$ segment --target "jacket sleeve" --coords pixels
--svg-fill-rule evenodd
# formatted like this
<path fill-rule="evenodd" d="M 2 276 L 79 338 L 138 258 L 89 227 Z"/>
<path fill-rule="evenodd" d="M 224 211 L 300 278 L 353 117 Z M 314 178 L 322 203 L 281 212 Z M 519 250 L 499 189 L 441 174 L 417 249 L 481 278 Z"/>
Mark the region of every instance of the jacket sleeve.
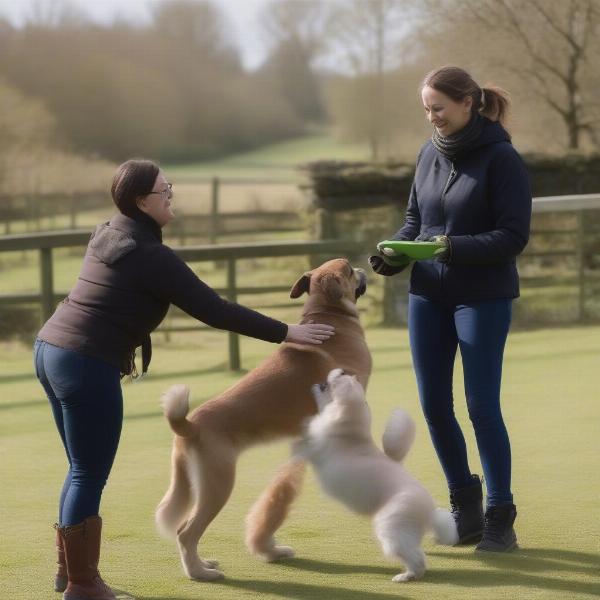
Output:
<path fill-rule="evenodd" d="M 490 165 L 488 188 L 488 194 L 494 225 L 493 230 L 473 235 L 463 235 L 449 236 L 451 248 L 450 264 L 490 264 L 506 262 L 520 254 L 528 243 L 530 228 L 532 200 L 527 170 L 519 154 L 510 146 L 507 151 L 500 154 Z"/>
<path fill-rule="evenodd" d="M 422 151 L 422 149 L 417 158 L 415 170 L 415 176 L 412 183 L 408 202 L 405 214 L 405 220 L 403 226 L 392 236 L 391 240 L 405 240 L 412 241 L 420 234 L 421 218 L 417 202 L 416 185 L 416 170 L 417 170 Z"/>
<path fill-rule="evenodd" d="M 405 220 L 403 226 L 393 235 L 391 239 L 396 240 L 407 240 L 412 241 L 419 235 L 421 222 L 419 209 L 417 203 L 415 184 L 415 182 L 413 181 L 405 215 Z"/>
<path fill-rule="evenodd" d="M 224 299 L 198 277 L 182 259 L 166 246 L 158 246 L 152 250 L 146 262 L 147 266 L 144 273 L 144 284 L 149 292 L 162 300 L 173 304 L 191 316 L 213 327 L 234 332 L 266 341 L 277 343 L 283 342 L 287 335 L 287 325 L 251 309 Z"/>

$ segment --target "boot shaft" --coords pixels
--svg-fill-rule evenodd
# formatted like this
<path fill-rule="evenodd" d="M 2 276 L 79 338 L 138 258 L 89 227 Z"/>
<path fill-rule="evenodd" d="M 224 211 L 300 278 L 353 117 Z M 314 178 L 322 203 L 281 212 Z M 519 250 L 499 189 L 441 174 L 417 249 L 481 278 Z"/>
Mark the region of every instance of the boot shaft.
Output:
<path fill-rule="evenodd" d="M 452 513 L 456 523 L 459 537 L 459 544 L 477 543 L 481 538 L 484 524 L 482 483 L 478 475 L 472 475 L 470 484 L 463 487 L 450 490 L 450 501 Z"/>
<path fill-rule="evenodd" d="M 478 475 L 472 475 L 471 483 L 460 488 L 450 489 L 450 500 L 453 511 L 455 507 L 458 509 L 475 504 L 482 504 L 483 499 L 482 484 L 481 480 Z"/>
<path fill-rule="evenodd" d="M 68 575 L 68 584 L 64 594 L 64 600 L 117 600 L 110 587 L 106 585 L 100 576 L 98 566 L 100 554 L 102 522 L 100 516 L 92 516 L 76 525 L 59 528 L 64 549 Z"/>
<path fill-rule="evenodd" d="M 67 574 L 67 570 L 63 539 L 61 533 L 58 523 L 54 523 L 54 527 L 56 534 L 55 542 L 57 553 L 57 571 L 55 575 L 54 588 L 56 592 L 63 592 L 67 586 L 68 579 Z"/>
<path fill-rule="evenodd" d="M 98 575 L 98 566 L 100 553 L 102 521 L 98 515 L 87 518 L 79 524 L 60 528 L 63 542 L 69 580 L 76 583 L 83 583 L 91 580 Z"/>

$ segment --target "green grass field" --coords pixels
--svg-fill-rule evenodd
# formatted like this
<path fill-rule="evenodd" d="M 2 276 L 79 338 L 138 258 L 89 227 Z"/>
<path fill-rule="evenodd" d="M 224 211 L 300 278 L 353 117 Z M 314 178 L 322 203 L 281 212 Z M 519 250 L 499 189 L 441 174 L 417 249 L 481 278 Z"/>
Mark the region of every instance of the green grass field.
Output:
<path fill-rule="evenodd" d="M 183 576 L 174 544 L 157 536 L 153 524 L 153 510 L 167 487 L 172 435 L 158 408 L 159 393 L 176 381 L 190 384 L 195 406 L 235 382 L 239 375 L 225 372 L 226 338 L 221 332 L 179 334 L 168 344 L 157 334 L 151 376 L 139 383 L 124 383 L 125 420 L 120 449 L 104 497 L 101 511 L 105 522 L 102 574 L 125 597 L 139 600 L 273 598 L 352 600 L 416 599 L 523 599 L 560 600 L 600 595 L 599 421 L 600 415 L 596 377 L 600 352 L 600 326 L 512 332 L 508 342 L 504 373 L 503 408 L 513 447 L 513 489 L 519 513 L 516 524 L 521 550 L 509 555 L 478 556 L 471 548 L 435 547 L 429 537 L 425 544 L 429 570 L 422 581 L 399 585 L 389 581 L 400 569 L 383 558 L 367 520 L 348 513 L 320 492 L 311 474 L 307 479 L 305 489 L 280 534 L 281 541 L 295 546 L 297 557 L 281 564 L 265 564 L 248 555 L 243 545 L 243 519 L 247 510 L 287 455 L 286 443 L 252 449 L 241 459 L 235 493 L 201 542 L 201 554 L 219 559 L 227 577 L 222 584 L 193 583 Z M 44 394 L 32 374 L 30 349 L 16 343 L 0 344 L 0 447 L 2 482 L 0 498 L 1 533 L 0 564 L 2 597 L 14 600 L 37 600 L 58 597 L 51 590 L 54 562 L 52 523 L 56 520 L 56 505 L 66 463 Z M 367 335 L 375 363 L 368 396 L 373 412 L 377 440 L 393 407 L 398 404 L 408 409 L 418 422 L 417 440 L 407 462 L 408 469 L 426 485 L 441 506 L 447 502 L 443 478 L 420 413 L 405 330 L 368 329 Z M 473 472 L 481 472 L 471 429 L 466 415 L 461 372 L 458 363 L 455 384 L 458 419 L 464 426 Z M 247 339 L 242 342 L 243 367 L 251 368 L 274 349 L 269 344 Z"/>
<path fill-rule="evenodd" d="M 246 152 L 236 154 L 217 160 L 185 164 L 163 165 L 165 172 L 172 174 L 173 178 L 182 181 L 217 176 L 225 178 L 243 178 L 288 180 L 298 176 L 296 166 L 316 160 L 369 160 L 369 147 L 365 144 L 340 142 L 331 131 L 323 131 L 289 140 L 271 144 Z"/>

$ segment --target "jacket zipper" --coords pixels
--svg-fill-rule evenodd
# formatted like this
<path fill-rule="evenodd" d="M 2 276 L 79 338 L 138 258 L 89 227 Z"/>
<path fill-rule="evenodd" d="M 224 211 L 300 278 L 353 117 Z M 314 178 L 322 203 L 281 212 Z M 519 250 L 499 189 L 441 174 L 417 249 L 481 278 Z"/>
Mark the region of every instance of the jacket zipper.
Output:
<path fill-rule="evenodd" d="M 442 201 L 443 203 L 443 198 L 445 195 L 453 180 L 457 173 L 454 163 L 451 163 L 452 167 L 451 166 L 451 171 L 445 185 L 444 189 L 442 193 Z"/>
<path fill-rule="evenodd" d="M 444 231 L 444 235 L 446 232 L 446 219 L 444 202 L 444 198 L 449 188 L 457 174 L 455 166 L 453 162 L 451 162 L 451 170 L 442 193 L 441 200 L 441 206 L 443 219 Z M 440 278 L 440 293 L 444 292 L 443 291 L 443 283 L 446 265 L 442 263 L 441 267 Z"/>

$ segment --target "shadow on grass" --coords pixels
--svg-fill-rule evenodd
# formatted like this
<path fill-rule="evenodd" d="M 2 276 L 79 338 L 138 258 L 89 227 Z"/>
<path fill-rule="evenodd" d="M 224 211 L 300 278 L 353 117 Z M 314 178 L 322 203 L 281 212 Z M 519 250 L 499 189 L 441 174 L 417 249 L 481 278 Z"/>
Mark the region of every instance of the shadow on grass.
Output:
<path fill-rule="evenodd" d="M 155 411 L 151 412 L 139 413 L 129 415 L 125 415 L 123 418 L 124 421 L 131 421 L 148 419 L 153 418 L 164 418 L 164 413 L 160 411 Z"/>
<path fill-rule="evenodd" d="M 560 591 L 571 593 L 598 595 L 599 583 L 578 580 L 575 573 L 598 574 L 599 554 L 566 550 L 542 548 L 530 549 L 524 548 L 509 554 L 492 554 L 476 553 L 460 554 L 450 551 L 430 551 L 427 556 L 436 556 L 476 564 L 477 568 L 436 568 L 428 570 L 422 583 L 445 586 L 475 588 L 484 588 L 510 586 L 520 586 L 534 589 Z M 391 598 L 402 600 L 407 598 L 400 594 L 403 586 L 394 587 L 394 592 L 389 594 L 357 590 L 343 587 L 289 582 L 227 578 L 220 582 L 209 584 L 238 589 L 260 595 L 267 594 L 298 600 L 325 598 L 329 600 L 386 600 Z M 400 569 L 392 567 L 355 565 L 301 558 L 295 558 L 276 564 L 280 568 L 295 569 L 328 574 L 363 573 L 380 574 L 391 578 Z M 118 600 L 166 600 L 164 596 L 132 596 L 119 591 Z M 574 574 L 572 578 L 556 577 L 566 572 Z M 185 600 L 176 596 L 169 596 L 169 600 Z M 552 577 L 543 576 L 543 572 L 551 572 Z M 489 568 L 481 569 L 482 565 Z"/>
<path fill-rule="evenodd" d="M 20 382 L 21 381 L 35 380 L 36 378 L 35 374 L 32 367 L 32 371 L 24 373 L 5 375 L 0 376 L 0 384 Z"/>
<path fill-rule="evenodd" d="M 277 563 L 277 567 L 282 569 L 286 568 L 331 574 L 347 574 L 366 573 L 388 575 L 390 578 L 402 570 L 399 564 L 395 566 L 392 565 L 388 567 L 382 566 L 348 564 L 295 557 Z"/>
<path fill-rule="evenodd" d="M 320 598 L 330 600 L 383 600 L 390 599 L 401 600 L 407 597 L 396 593 L 396 587 L 393 593 L 388 594 L 369 591 L 361 591 L 337 586 L 315 585 L 300 583 L 266 581 L 262 580 L 247 580 L 225 579 L 220 585 L 241 589 L 260 594 L 271 594 L 278 595 L 284 598 L 292 598 L 302 600 Z M 401 584 L 390 584 L 396 586 Z"/>
<path fill-rule="evenodd" d="M 330 600 L 406 600 L 407 597 L 394 593 L 387 594 L 368 591 L 360 591 L 337 586 L 315 585 L 300 583 L 267 581 L 263 580 L 240 580 L 227 578 L 223 581 L 207 584 L 211 586 L 215 585 L 239 589 L 248 592 L 253 592 L 259 595 L 268 594 L 290 599 L 305 600 L 319 598 Z M 163 597 L 144 596 L 137 596 L 134 600 L 167 600 Z M 169 600 L 184 600 L 183 598 L 169 597 Z"/>
<path fill-rule="evenodd" d="M 4 403 L 0 404 L 0 411 L 31 407 L 32 406 L 36 406 L 44 404 L 48 404 L 48 400 L 44 398 L 45 399 L 39 400 L 34 400 L 20 401 Z"/>
<path fill-rule="evenodd" d="M 522 548 L 509 554 L 479 553 L 459 554 L 441 551 L 430 551 L 427 555 L 461 560 L 486 566 L 497 570 L 465 569 L 434 569 L 426 573 L 427 581 L 433 584 L 451 584 L 469 587 L 492 586 L 516 586 L 597 595 L 600 589 L 600 581 L 582 581 L 577 578 L 577 573 L 599 576 L 600 555 L 575 551 L 542 548 L 532 549 Z M 567 572 L 573 576 L 568 579 L 562 575 Z M 546 572 L 551 573 L 552 577 L 542 576 Z"/>
<path fill-rule="evenodd" d="M 460 555 L 451 552 L 437 551 L 431 551 L 426 554 L 430 556 L 436 556 L 478 562 L 492 567 L 505 568 L 509 565 L 521 571 L 563 571 L 595 574 L 600 577 L 600 553 L 596 554 L 570 550 L 543 548 L 521 548 L 509 554 L 503 554 L 476 552 Z"/>

